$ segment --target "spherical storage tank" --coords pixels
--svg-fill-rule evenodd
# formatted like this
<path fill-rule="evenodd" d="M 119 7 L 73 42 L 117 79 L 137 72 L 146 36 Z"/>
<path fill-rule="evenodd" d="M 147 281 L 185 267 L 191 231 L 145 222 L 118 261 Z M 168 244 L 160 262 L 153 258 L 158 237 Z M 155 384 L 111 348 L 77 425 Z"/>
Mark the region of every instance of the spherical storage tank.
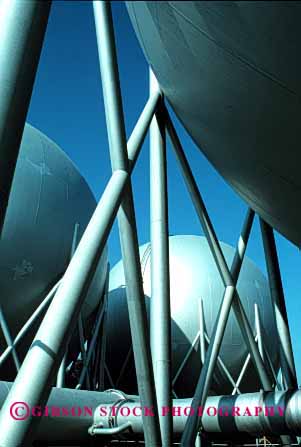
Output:
<path fill-rule="evenodd" d="M 24 131 L 0 244 L 0 279 L 1 289 L 0 300 L 1 308 L 13 338 L 45 297 L 47 293 L 63 274 L 69 262 L 75 225 L 79 223 L 78 240 L 79 240 L 96 206 L 96 202 L 87 184 L 71 161 L 57 145 L 36 129 L 27 124 Z M 89 322 L 102 294 L 107 266 L 107 251 L 105 250 L 100 261 L 82 310 L 86 330 L 89 330 Z M 16 371 L 10 360 L 0 370 L 0 379 L 12 380 Z M 17 351 L 22 359 L 38 326 L 36 325 L 33 330 L 18 347 Z M 5 349 L 6 343 L 0 330 L 0 353 Z"/>
<path fill-rule="evenodd" d="M 157 78 L 163 92 L 179 119 L 210 162 L 243 199 L 265 220 L 296 245 L 301 246 L 301 210 L 298 205 L 301 199 L 301 187 L 300 166 L 301 161 L 300 140 L 301 86 L 300 82 L 301 70 L 300 50 L 301 46 L 301 2 L 291 1 L 134 1 L 127 4 L 131 20 L 145 56 Z"/>
<path fill-rule="evenodd" d="M 182 235 L 169 237 L 170 257 L 170 276 L 172 331 L 172 373 L 173 379 L 195 340 L 200 327 L 200 302 L 202 298 L 206 333 L 210 338 L 224 291 L 223 284 L 207 243 L 204 237 Z M 121 260 L 112 270 L 110 274 L 107 326 L 107 340 L 108 344 L 106 361 L 114 386 L 127 392 L 137 392 L 128 316 L 123 266 Z M 254 304 L 258 304 L 261 319 L 265 332 L 269 336 L 264 338 L 266 348 L 276 369 L 278 364 L 277 353 L 273 346 L 276 338 L 276 331 L 272 307 L 267 282 L 264 276 L 252 261 L 246 257 L 243 264 L 238 283 L 238 290 L 255 335 Z M 220 353 L 221 358 L 236 382 L 248 352 L 232 310 L 231 311 Z M 174 385 L 174 391 L 178 397 L 187 397 L 193 395 L 201 367 L 200 349 L 198 340 Z M 144 289 L 148 314 L 151 297 L 151 248 L 149 243 L 140 247 L 140 255 Z M 249 391 L 258 389 L 260 384 L 251 361 L 240 390 Z M 222 394 L 231 393 L 233 388 L 221 373 L 217 370 L 211 392 Z M 227 262 L 230 267 L 235 251 L 231 245 L 221 244 Z"/>

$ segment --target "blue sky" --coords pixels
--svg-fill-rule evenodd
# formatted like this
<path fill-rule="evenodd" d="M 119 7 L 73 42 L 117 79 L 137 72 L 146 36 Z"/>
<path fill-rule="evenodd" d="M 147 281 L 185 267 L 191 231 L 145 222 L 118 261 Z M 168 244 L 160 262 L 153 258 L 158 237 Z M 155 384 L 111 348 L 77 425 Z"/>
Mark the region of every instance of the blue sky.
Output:
<path fill-rule="evenodd" d="M 88 1 L 54 1 L 51 12 L 47 31 L 27 120 L 57 143 L 75 163 L 90 186 L 98 201 L 110 176 L 110 165 L 97 52 L 92 3 Z M 246 205 L 217 173 L 194 144 L 179 123 L 175 120 L 176 127 L 191 164 L 211 217 L 220 240 L 235 245 L 247 209 Z M 127 134 L 129 136 L 148 97 L 148 67 L 133 30 L 123 2 L 112 2 L 113 15 L 114 21 Z M 300 255 L 299 250 L 281 236 L 276 234 L 279 255 L 296 360 L 300 382 L 301 352 L 299 330 L 301 318 Z M 170 234 L 203 234 L 178 169 L 171 149 L 168 145 L 169 197 L 169 218 Z M 133 185 L 140 244 L 149 241 L 149 165 L 148 140 L 146 140 L 133 175 Z M 262 271 L 266 272 L 258 223 L 256 219 L 247 251 L 247 255 L 255 261 Z M 120 258 L 119 238 L 115 224 L 109 240 L 110 265 L 115 264 Z"/>

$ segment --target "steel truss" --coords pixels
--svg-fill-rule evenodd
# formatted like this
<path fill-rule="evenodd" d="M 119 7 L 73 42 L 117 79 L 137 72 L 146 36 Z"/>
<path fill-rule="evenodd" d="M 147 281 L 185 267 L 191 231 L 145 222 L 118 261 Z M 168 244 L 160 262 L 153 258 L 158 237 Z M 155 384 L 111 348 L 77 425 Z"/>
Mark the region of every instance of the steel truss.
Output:
<path fill-rule="evenodd" d="M 10 416 L 10 406 L 17 401 L 26 402 L 30 407 L 45 406 L 55 379 L 58 387 L 64 387 L 68 344 L 74 329 L 78 325 L 83 365 L 76 393 L 90 393 L 79 389 L 84 385 L 89 389 L 103 390 L 104 372 L 110 377 L 105 361 L 104 317 L 106 313 L 106 292 L 98 311 L 93 334 L 86 350 L 81 315 L 81 308 L 114 221 L 117 215 L 125 275 L 132 344 L 137 376 L 140 405 L 155 408 L 154 417 L 142 416 L 140 427 L 147 447 L 170 446 L 177 426 L 171 415 L 159 418 L 158 407 L 172 405 L 172 387 L 181 371 L 183 363 L 173 380 L 171 376 L 171 331 L 169 277 L 166 146 L 165 135 L 167 131 L 187 187 L 225 288 L 223 297 L 211 337 L 206 333 L 201 300 L 200 305 L 200 329 L 195 341 L 200 344 L 200 360 L 203 365 L 193 399 L 190 404 L 193 409 L 206 404 L 216 366 L 220 369 L 233 386 L 233 394 L 239 394 L 239 385 L 251 359 L 257 371 L 263 391 L 270 392 L 279 385 L 265 346 L 260 316 L 256 306 L 256 338 L 241 302 L 236 287 L 254 218 L 254 211 L 248 210 L 238 243 L 231 269 L 228 267 L 200 192 L 164 102 L 164 97 L 154 76 L 150 74 L 150 96 L 128 141 L 126 139 L 113 25 L 110 2 L 94 1 L 93 4 L 112 171 L 112 175 L 89 223 L 76 249 L 74 241 L 71 259 L 66 271 L 13 341 L 1 311 L 0 321 L 8 346 L 0 358 L 1 365 L 11 353 L 19 372 L 2 407 L 0 418 L 0 445 L 10 446 L 27 445 L 34 439 L 38 419 L 33 417 L 18 422 Z M 0 76 L 0 146 L 1 150 L 0 181 L 1 196 L 0 229 L 3 223 L 21 138 L 50 8 L 50 2 L 11 0 L 3 0 L 0 17 L 5 26 L 0 28 L 0 61 L 2 69 Z M 149 337 L 142 281 L 131 179 L 132 173 L 149 127 L 150 131 L 150 143 L 152 282 L 151 321 Z M 286 389 L 296 390 L 297 381 L 276 248 L 272 229 L 261 219 L 262 233 L 280 347 L 281 367 Z M 249 353 L 240 376 L 234 381 L 220 357 L 219 352 L 231 308 L 233 308 Z M 204 444 L 206 428 L 196 410 L 181 426 L 182 437 L 181 445 L 191 447 L 195 442 Z M 15 350 L 16 345 L 35 320 L 49 306 L 31 346 L 21 366 Z M 111 430 L 111 434 L 129 429 L 129 421 L 123 421 L 122 425 Z M 281 437 L 282 444 L 291 444 L 289 437 Z M 97 428 L 95 433 L 108 434 L 105 428 Z M 19 49 L 13 59 L 11 45 Z M 25 68 L 21 62 L 26 55 L 28 63 Z M 283 431 L 280 423 L 279 435 L 286 434 L 288 430 Z M 92 358 L 93 371 L 88 373 Z"/>

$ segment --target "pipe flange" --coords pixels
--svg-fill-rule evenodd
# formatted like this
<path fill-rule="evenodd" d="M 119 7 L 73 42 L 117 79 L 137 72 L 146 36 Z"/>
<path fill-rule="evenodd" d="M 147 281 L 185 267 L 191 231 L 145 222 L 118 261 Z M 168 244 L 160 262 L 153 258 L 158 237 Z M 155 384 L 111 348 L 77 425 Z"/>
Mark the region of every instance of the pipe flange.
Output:
<path fill-rule="evenodd" d="M 118 412 L 124 403 L 130 402 L 134 402 L 134 400 L 126 397 L 124 396 L 115 402 L 111 407 L 111 409 L 108 418 L 109 425 L 111 428 L 116 427 L 118 426 L 117 422 Z M 116 410 L 114 416 L 113 414 L 112 416 L 113 406 Z"/>

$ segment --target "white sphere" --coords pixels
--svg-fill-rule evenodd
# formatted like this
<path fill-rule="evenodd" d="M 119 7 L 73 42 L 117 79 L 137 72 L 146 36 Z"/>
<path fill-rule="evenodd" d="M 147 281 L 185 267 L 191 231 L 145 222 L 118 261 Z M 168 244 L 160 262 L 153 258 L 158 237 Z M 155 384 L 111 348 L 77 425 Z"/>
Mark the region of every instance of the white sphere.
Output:
<path fill-rule="evenodd" d="M 223 295 L 224 287 L 205 237 L 180 235 L 169 237 L 170 263 L 170 291 L 172 327 L 173 378 L 174 377 L 196 337 L 200 327 L 200 304 L 202 299 L 206 332 L 210 338 Z M 132 354 L 122 377 L 118 380 L 119 375 L 131 345 L 123 265 L 121 260 L 112 270 L 110 276 L 107 327 L 107 341 L 110 347 L 107 353 L 107 364 L 115 386 L 129 392 L 136 392 L 135 374 Z M 244 261 L 238 283 L 238 290 L 255 335 L 254 304 L 258 304 L 264 329 L 270 338 L 263 340 L 275 366 L 277 363 L 276 352 L 273 348 L 276 332 L 273 311 L 267 281 L 264 276 L 252 261 L 246 257 Z M 219 355 L 236 381 L 248 352 L 232 309 Z M 192 395 L 199 375 L 201 366 L 199 341 L 198 339 L 185 365 L 174 386 L 174 390 L 179 397 Z M 139 248 L 144 290 L 148 315 L 151 293 L 151 244 L 146 244 Z M 249 369 L 241 388 L 250 391 L 259 388 L 259 382 L 251 361 Z M 231 392 L 233 387 L 220 373 L 216 373 L 212 391 L 220 393 Z M 227 244 L 220 243 L 227 262 L 230 268 L 235 250 Z"/>

